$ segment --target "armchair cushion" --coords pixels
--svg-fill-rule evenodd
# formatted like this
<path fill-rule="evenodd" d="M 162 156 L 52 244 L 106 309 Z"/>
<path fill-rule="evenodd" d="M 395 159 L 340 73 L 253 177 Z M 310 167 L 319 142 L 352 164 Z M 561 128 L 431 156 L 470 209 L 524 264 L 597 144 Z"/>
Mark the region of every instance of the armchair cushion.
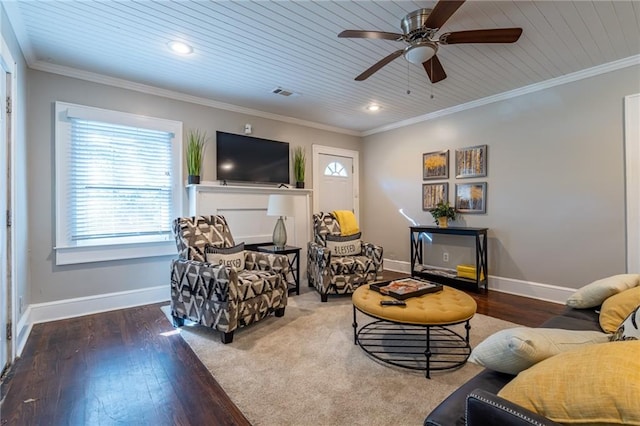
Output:
<path fill-rule="evenodd" d="M 326 247 L 330 250 L 333 255 L 340 256 L 346 256 L 359 255 L 362 250 L 360 236 L 361 238 L 361 233 L 359 232 L 349 236 L 344 236 L 326 235 Z"/>
<path fill-rule="evenodd" d="M 239 300 L 248 300 L 257 296 L 271 292 L 281 286 L 281 276 L 270 271 L 250 270 L 243 270 L 238 272 L 238 294 Z"/>
<path fill-rule="evenodd" d="M 210 245 L 207 245 L 205 249 L 206 261 L 210 264 L 227 266 L 236 270 L 237 271 L 245 270 L 245 264 L 244 243 L 241 243 L 233 247 L 227 248 L 218 247 Z"/>

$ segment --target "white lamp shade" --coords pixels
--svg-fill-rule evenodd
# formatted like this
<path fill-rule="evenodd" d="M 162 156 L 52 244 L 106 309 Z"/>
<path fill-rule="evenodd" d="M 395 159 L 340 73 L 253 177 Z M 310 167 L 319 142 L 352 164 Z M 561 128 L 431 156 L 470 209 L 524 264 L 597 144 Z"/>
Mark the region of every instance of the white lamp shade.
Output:
<path fill-rule="evenodd" d="M 271 194 L 268 201 L 267 216 L 282 216 L 284 217 L 293 216 L 295 212 L 294 209 L 294 202 L 293 197 L 287 195 L 279 194 Z"/>

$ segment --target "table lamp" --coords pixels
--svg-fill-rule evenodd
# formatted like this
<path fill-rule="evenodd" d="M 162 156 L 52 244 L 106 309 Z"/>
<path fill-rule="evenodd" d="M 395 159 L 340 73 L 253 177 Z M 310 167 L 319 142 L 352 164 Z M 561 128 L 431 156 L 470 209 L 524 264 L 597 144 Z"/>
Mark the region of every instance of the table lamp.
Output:
<path fill-rule="evenodd" d="M 273 233 L 273 243 L 276 247 L 281 249 L 285 247 L 287 239 L 286 228 L 283 219 L 288 216 L 293 216 L 294 212 L 294 206 L 293 199 L 291 196 L 279 194 L 271 194 L 268 201 L 267 216 L 279 216 L 276 223 Z"/>

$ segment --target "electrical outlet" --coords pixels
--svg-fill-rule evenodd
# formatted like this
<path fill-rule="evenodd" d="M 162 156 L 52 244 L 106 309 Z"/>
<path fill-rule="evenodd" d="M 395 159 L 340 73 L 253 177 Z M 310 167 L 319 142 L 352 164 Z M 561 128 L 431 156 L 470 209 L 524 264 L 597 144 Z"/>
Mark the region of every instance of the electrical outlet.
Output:
<path fill-rule="evenodd" d="M 444 252 L 443 255 L 443 260 L 444 262 L 448 262 L 449 260 L 449 254 L 448 252 Z"/>

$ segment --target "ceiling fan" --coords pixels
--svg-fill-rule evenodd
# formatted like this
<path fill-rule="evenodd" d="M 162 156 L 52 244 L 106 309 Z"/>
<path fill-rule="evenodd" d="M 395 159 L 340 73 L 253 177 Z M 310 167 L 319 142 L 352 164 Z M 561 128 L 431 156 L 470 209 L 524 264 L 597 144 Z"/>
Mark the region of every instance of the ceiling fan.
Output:
<path fill-rule="evenodd" d="M 445 33 L 435 39 L 435 35 L 445 23 L 457 10 L 464 2 L 464 0 L 439 0 L 433 9 L 419 9 L 408 14 L 401 20 L 401 27 L 403 34 L 379 31 L 351 30 L 342 31 L 337 37 L 344 38 L 364 38 L 402 41 L 408 44 L 405 48 L 397 50 L 379 61 L 354 79 L 358 81 L 363 81 L 389 63 L 403 55 L 407 61 L 414 64 L 422 64 L 431 82 L 435 83 L 444 80 L 447 76 L 436 54 L 441 45 L 469 43 L 512 43 L 517 41 L 522 33 L 522 28 L 507 28 L 460 31 Z"/>

